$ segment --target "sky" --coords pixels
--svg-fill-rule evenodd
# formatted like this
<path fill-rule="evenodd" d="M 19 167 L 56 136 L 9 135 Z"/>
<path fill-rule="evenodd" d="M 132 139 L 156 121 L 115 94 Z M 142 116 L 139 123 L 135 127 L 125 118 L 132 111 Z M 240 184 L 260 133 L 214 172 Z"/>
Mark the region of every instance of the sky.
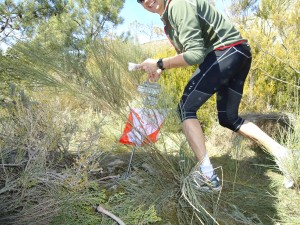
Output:
<path fill-rule="evenodd" d="M 129 26 L 132 22 L 137 21 L 140 23 L 147 25 L 154 25 L 163 28 L 163 25 L 159 15 L 158 14 L 154 14 L 146 10 L 139 4 L 138 4 L 136 0 L 125 0 L 125 3 L 120 15 L 120 16 L 124 18 L 124 22 L 122 25 L 118 26 L 118 33 L 126 32 L 130 29 Z M 215 0 L 216 8 L 220 10 L 224 15 L 225 13 L 226 7 L 228 6 L 231 1 L 232 0 Z M 142 43 L 149 41 L 149 37 L 145 35 L 139 35 L 139 41 Z"/>

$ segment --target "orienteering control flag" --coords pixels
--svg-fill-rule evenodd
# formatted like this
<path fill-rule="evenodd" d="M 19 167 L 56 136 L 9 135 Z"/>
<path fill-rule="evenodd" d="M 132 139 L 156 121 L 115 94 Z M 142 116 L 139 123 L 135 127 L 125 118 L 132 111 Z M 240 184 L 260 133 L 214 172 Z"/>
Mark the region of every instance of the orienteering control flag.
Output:
<path fill-rule="evenodd" d="M 164 120 L 166 116 L 166 110 L 161 110 L 145 108 L 141 109 L 142 108 L 131 108 L 128 119 L 122 135 L 119 142 L 123 144 L 137 146 L 143 146 L 143 145 L 156 142 L 158 139 L 160 129 Z"/>

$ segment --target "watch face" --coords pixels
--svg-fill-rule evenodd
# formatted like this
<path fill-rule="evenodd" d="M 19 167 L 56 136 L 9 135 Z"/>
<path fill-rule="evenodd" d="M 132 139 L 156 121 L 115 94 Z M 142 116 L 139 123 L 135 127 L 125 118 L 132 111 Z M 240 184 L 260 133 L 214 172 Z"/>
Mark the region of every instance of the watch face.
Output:
<path fill-rule="evenodd" d="M 159 59 L 157 62 L 157 67 L 162 70 L 164 70 L 162 59 Z"/>

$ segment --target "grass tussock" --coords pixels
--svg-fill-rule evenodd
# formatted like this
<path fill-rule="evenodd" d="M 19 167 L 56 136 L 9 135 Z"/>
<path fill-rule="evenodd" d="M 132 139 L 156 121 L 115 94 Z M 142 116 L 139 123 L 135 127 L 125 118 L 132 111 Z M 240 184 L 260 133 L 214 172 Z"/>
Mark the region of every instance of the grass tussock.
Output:
<path fill-rule="evenodd" d="M 0 182 L 1 203 L 0 224 L 34 224 L 47 223 L 52 220 L 54 216 L 60 212 L 65 202 L 76 202 L 84 197 L 77 193 L 86 189 L 91 183 L 87 178 L 89 174 L 99 170 L 99 162 L 102 157 L 102 151 L 99 151 L 97 144 L 99 141 L 99 130 L 94 121 L 90 120 L 90 125 L 81 120 L 76 113 L 63 109 L 57 107 L 57 102 L 52 105 L 41 104 L 29 98 L 25 98 L 25 94 L 16 90 L 14 95 L 11 98 L 12 102 L 5 102 L 1 107 L 0 134 L 1 147 Z M 85 196 L 85 201 L 89 201 L 95 197 L 89 197 L 90 194 Z M 91 130 L 93 135 L 90 134 Z"/>
<path fill-rule="evenodd" d="M 290 156 L 283 161 L 283 165 L 286 171 L 294 182 L 294 189 L 287 189 L 282 186 L 282 177 L 278 176 L 273 176 L 272 178 L 274 186 L 278 188 L 278 192 L 276 194 L 277 201 L 276 202 L 276 208 L 278 211 L 280 224 L 295 224 L 299 223 L 300 213 L 299 207 L 300 201 L 300 142 L 300 138 L 299 134 L 300 130 L 300 115 L 299 108 L 296 108 L 295 116 L 291 127 L 287 131 L 282 133 L 282 140 L 291 151 Z"/>

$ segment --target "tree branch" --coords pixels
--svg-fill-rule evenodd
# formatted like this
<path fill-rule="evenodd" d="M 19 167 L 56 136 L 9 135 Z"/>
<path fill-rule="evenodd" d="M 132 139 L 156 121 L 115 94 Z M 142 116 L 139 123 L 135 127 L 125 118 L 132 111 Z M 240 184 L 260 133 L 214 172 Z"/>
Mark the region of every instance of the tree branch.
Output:
<path fill-rule="evenodd" d="M 269 77 L 270 78 L 283 83 L 294 86 L 297 88 L 300 88 L 300 86 L 297 85 L 286 81 L 282 80 L 271 75 L 266 71 L 260 68 L 257 68 L 260 70 L 264 72 L 265 74 L 264 75 Z"/>
<path fill-rule="evenodd" d="M 292 70 L 298 74 L 300 74 L 300 71 L 295 68 L 289 64 L 283 61 L 283 60 L 276 56 L 263 49 L 264 48 L 260 47 L 260 50 L 264 53 L 271 56 L 277 60 L 291 68 Z M 255 42 L 258 44 L 260 43 Z"/>
<path fill-rule="evenodd" d="M 125 225 L 125 224 L 121 219 L 105 209 L 99 205 L 99 206 L 96 207 L 96 211 L 100 213 L 102 213 L 109 217 L 110 217 L 114 220 L 120 225 Z"/>

